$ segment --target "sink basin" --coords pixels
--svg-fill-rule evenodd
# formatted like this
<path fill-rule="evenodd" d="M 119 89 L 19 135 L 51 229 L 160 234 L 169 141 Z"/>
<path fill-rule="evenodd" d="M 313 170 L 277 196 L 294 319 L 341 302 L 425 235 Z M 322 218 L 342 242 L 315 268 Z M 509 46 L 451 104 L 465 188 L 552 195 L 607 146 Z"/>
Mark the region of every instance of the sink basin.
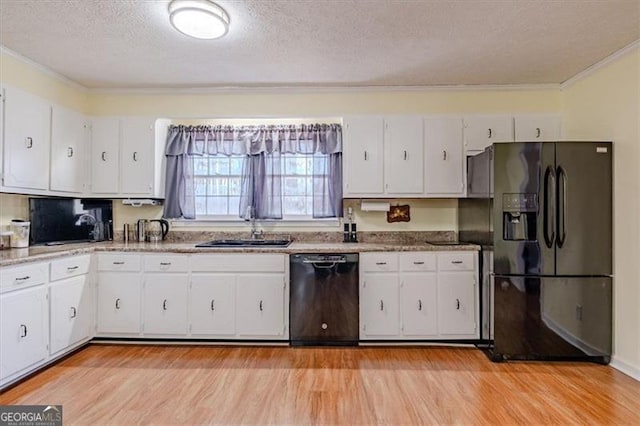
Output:
<path fill-rule="evenodd" d="M 254 240 L 248 239 L 224 239 L 220 240 L 215 240 L 203 243 L 197 244 L 196 247 L 212 248 L 221 247 L 287 247 L 291 242 L 290 240 L 270 239 L 258 239 Z"/>

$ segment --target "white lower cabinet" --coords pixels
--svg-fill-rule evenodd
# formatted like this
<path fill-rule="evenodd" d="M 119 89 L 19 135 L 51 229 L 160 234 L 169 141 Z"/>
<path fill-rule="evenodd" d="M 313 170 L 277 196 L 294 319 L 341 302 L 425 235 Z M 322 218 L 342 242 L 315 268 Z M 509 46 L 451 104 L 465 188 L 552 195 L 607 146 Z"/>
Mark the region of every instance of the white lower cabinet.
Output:
<path fill-rule="evenodd" d="M 236 276 L 232 274 L 220 274 L 193 274 L 191 278 L 191 284 L 189 306 L 189 311 L 191 319 L 190 326 L 190 331 L 193 336 L 233 336 L 236 332 L 235 319 L 236 311 L 235 307 L 236 303 L 235 293 L 236 285 Z"/>
<path fill-rule="evenodd" d="M 98 280 L 97 319 L 97 333 L 102 334 L 139 334 L 141 330 L 141 312 L 142 278 L 141 274 L 137 273 L 100 272 Z"/>
<path fill-rule="evenodd" d="M 265 337 L 282 338 L 285 334 L 285 294 L 286 284 L 284 274 L 237 274 L 236 311 L 237 334 L 244 337 Z"/>
<path fill-rule="evenodd" d="M 0 295 L 0 387 L 13 378 L 10 377 L 21 373 L 33 366 L 45 360 L 48 355 L 47 349 L 48 335 L 48 319 L 47 288 L 43 285 L 6 294 Z"/>
<path fill-rule="evenodd" d="M 477 325 L 478 321 L 477 316 L 476 302 L 479 296 L 476 293 L 477 288 L 474 272 L 443 272 L 439 274 L 438 301 L 438 320 L 441 335 L 462 336 L 474 338 L 477 333 Z"/>
<path fill-rule="evenodd" d="M 185 335 L 187 330 L 188 286 L 188 274 L 169 274 L 151 273 L 144 276 L 143 306 L 143 334 L 180 335 Z"/>
<path fill-rule="evenodd" d="M 92 310 L 92 297 L 86 274 L 74 277 L 62 280 L 51 284 L 50 291 L 50 321 L 51 327 L 50 340 L 50 353 L 55 354 L 91 337 Z"/>
<path fill-rule="evenodd" d="M 438 312 L 437 289 L 438 282 L 436 273 L 404 273 L 402 276 L 402 299 L 401 303 L 402 319 L 402 331 L 405 336 L 430 336 L 437 337 L 438 333 L 438 327 L 437 316 Z"/>
<path fill-rule="evenodd" d="M 383 273 L 374 273 L 367 273 L 362 281 L 361 314 L 361 326 L 363 335 L 370 338 L 381 338 L 397 336 L 399 332 L 399 291 L 398 278 L 397 274 Z"/>
<path fill-rule="evenodd" d="M 360 259 L 360 304 L 361 340 L 470 340 L 479 338 L 479 332 L 477 328 L 479 309 L 479 297 L 476 277 L 478 273 L 477 252 L 416 252 L 398 253 L 362 253 Z"/>

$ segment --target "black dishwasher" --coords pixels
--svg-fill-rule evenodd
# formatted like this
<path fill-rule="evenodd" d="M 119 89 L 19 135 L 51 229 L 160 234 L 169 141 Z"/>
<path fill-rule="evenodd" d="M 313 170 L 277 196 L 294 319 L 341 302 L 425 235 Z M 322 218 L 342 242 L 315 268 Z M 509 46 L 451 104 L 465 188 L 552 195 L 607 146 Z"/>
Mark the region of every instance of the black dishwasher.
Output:
<path fill-rule="evenodd" d="M 359 295 L 358 254 L 296 254 L 290 256 L 290 339 L 292 345 L 357 345 L 359 336 Z"/>

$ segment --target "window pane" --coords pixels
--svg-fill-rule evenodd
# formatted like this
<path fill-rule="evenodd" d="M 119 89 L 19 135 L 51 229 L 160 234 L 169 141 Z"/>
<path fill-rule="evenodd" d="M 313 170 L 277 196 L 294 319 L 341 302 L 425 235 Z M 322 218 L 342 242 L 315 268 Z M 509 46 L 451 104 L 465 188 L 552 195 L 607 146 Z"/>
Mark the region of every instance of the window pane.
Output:
<path fill-rule="evenodd" d="M 239 216 L 240 197 L 229 197 L 228 200 L 228 214 L 231 215 L 235 216 Z"/>
<path fill-rule="evenodd" d="M 285 197 L 284 196 L 283 211 L 285 215 L 304 215 L 306 208 L 306 197 L 287 197 L 289 196 Z"/>
<path fill-rule="evenodd" d="M 228 178 L 211 178 L 209 182 L 210 185 L 209 190 L 210 195 L 228 195 Z"/>
<path fill-rule="evenodd" d="M 195 203 L 196 215 L 203 215 L 207 213 L 206 198 L 207 197 L 195 197 Z"/>
<path fill-rule="evenodd" d="M 194 161 L 194 174 L 197 175 L 207 175 L 208 173 L 208 160 L 205 156 L 204 158 L 195 158 Z"/>
<path fill-rule="evenodd" d="M 306 158 L 301 155 L 287 155 L 285 161 L 286 166 L 285 173 L 289 175 L 302 175 L 306 174 Z"/>
<path fill-rule="evenodd" d="M 216 157 L 211 157 L 210 162 L 210 175 L 220 175 L 224 176 L 228 175 L 229 171 L 229 160 L 227 157 L 215 156 Z"/>
<path fill-rule="evenodd" d="M 244 157 L 233 157 L 231 158 L 230 159 L 230 174 L 233 175 L 241 175 L 242 173 Z"/>
<path fill-rule="evenodd" d="M 227 215 L 227 201 L 226 197 L 209 197 L 207 201 L 207 214 L 214 215 Z"/>
<path fill-rule="evenodd" d="M 290 196 L 297 195 L 305 195 L 306 193 L 305 178 L 300 178 L 286 177 L 284 180 L 284 195 Z"/>
<path fill-rule="evenodd" d="M 194 178 L 195 194 L 197 196 L 203 196 L 207 195 L 207 178 Z"/>
<path fill-rule="evenodd" d="M 306 215 L 307 215 L 311 216 L 313 212 L 313 197 L 305 197 L 306 205 L 306 212 L 305 210 Z"/>
<path fill-rule="evenodd" d="M 241 178 L 230 178 L 228 181 L 228 190 L 229 195 L 240 195 L 241 187 Z"/>

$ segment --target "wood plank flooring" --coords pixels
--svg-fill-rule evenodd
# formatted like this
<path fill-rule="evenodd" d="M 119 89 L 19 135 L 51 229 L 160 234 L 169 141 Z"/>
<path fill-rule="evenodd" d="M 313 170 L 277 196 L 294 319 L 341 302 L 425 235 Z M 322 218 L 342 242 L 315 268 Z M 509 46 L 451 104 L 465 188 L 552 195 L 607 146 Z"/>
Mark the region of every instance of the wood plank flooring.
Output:
<path fill-rule="evenodd" d="M 640 424 L 640 383 L 609 367 L 585 363 L 515 363 L 493 364 L 478 350 L 470 348 L 422 347 L 296 348 L 284 347 L 145 346 L 92 345 L 0 395 L 0 404 L 62 404 L 65 424 L 387 424 Z"/>

